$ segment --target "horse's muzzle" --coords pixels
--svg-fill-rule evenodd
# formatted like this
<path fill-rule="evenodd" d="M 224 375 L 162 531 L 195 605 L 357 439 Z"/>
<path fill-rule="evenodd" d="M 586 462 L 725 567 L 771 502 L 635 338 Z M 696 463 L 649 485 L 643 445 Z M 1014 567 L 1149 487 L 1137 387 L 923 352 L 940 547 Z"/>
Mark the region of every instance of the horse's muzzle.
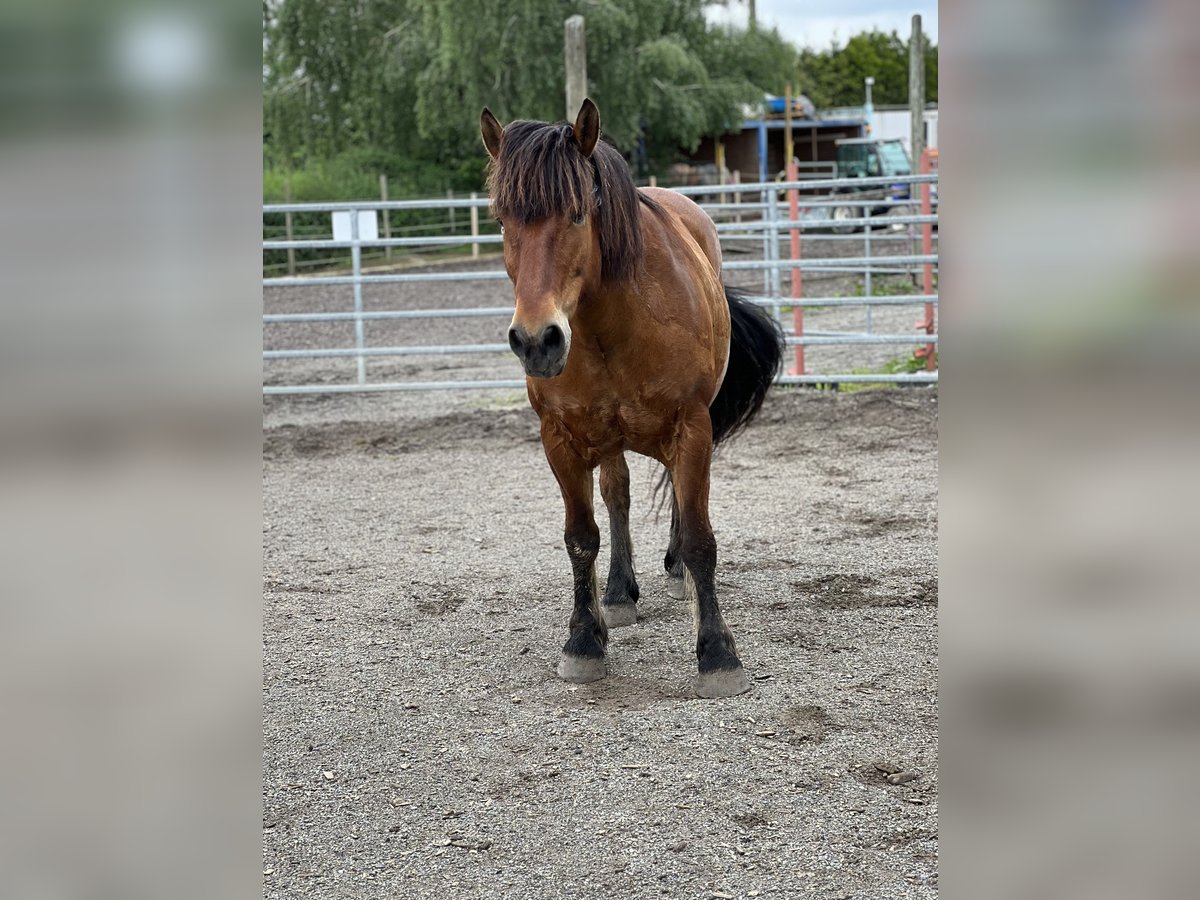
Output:
<path fill-rule="evenodd" d="M 510 348 L 521 361 L 527 375 L 540 378 L 548 378 L 558 376 L 565 367 L 569 345 L 569 338 L 558 325 L 549 324 L 535 338 L 520 326 L 511 327 L 508 335 Z"/>

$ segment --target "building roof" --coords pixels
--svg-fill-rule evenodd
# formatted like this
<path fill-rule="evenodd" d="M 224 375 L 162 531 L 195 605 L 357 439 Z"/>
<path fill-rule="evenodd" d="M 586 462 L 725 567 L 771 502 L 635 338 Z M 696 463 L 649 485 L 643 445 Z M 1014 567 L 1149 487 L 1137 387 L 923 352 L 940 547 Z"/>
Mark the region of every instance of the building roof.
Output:
<path fill-rule="evenodd" d="M 864 123 L 862 119 L 850 118 L 824 119 L 800 119 L 794 118 L 791 123 L 793 128 L 861 127 Z M 764 126 L 768 129 L 783 129 L 787 126 L 784 118 L 748 119 L 741 124 L 741 130 L 757 130 L 760 126 Z"/>

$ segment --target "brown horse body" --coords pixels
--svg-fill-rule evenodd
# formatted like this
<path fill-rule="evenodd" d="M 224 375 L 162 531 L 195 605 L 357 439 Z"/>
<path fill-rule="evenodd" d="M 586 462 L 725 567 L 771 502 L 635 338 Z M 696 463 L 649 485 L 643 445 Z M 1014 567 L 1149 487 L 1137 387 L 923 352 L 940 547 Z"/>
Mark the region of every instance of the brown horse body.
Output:
<path fill-rule="evenodd" d="M 564 371 L 556 378 L 528 380 L 530 402 L 556 440 L 567 443 L 591 467 L 628 449 L 650 457 L 673 469 L 686 438 L 679 432 L 688 423 L 687 409 L 708 416 L 708 407 L 717 394 L 728 359 L 731 320 L 720 278 L 720 250 L 714 225 L 698 206 L 683 196 L 664 190 L 644 188 L 642 192 L 659 202 L 661 213 L 641 204 L 639 211 L 645 242 L 645 277 L 634 283 L 586 284 L 571 322 L 572 340 Z M 681 245 L 691 255 L 686 266 L 676 263 Z"/>
<path fill-rule="evenodd" d="M 708 516 L 709 473 L 714 443 L 746 423 L 757 409 L 782 357 L 778 330 L 758 309 L 730 295 L 721 283 L 721 251 L 713 222 L 690 199 L 666 190 L 634 188 L 620 155 L 599 141 L 599 114 L 589 99 L 574 126 L 514 121 L 504 130 L 486 109 L 480 124 L 493 163 L 489 180 L 495 213 L 503 225 L 505 265 L 514 285 L 516 308 L 509 334 L 510 344 L 526 369 L 529 399 L 540 419 L 542 444 L 565 501 L 565 541 L 575 577 L 575 606 L 558 673 L 569 681 L 590 681 L 604 676 L 608 627 L 635 623 L 638 593 L 628 529 L 629 479 L 625 450 L 660 460 L 669 473 L 673 492 L 672 536 L 666 562 L 669 574 L 683 576 L 696 619 L 699 674 L 695 687 L 700 696 L 729 696 L 749 688 L 732 635 L 721 617 L 715 593 L 716 546 Z M 594 567 L 600 541 L 593 510 L 593 470 L 599 466 L 601 493 L 609 509 L 612 535 L 611 570 L 602 596 Z"/>

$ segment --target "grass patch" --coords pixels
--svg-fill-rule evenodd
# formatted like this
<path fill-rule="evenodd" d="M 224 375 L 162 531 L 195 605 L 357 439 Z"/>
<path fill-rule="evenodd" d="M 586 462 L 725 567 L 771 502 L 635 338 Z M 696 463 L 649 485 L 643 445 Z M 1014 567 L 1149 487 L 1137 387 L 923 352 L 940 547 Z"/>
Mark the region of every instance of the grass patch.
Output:
<path fill-rule="evenodd" d="M 921 293 L 917 274 L 909 275 L 877 276 L 872 283 L 872 296 L 902 296 Z M 926 358 L 917 356 L 915 350 L 909 356 L 892 358 L 878 368 L 854 368 L 849 374 L 858 375 L 891 374 L 905 374 L 926 371 Z M 892 389 L 903 386 L 897 383 L 879 382 L 839 382 L 832 379 L 829 384 L 818 385 L 819 389 L 840 391 L 849 393 L 867 390 Z M 843 297 L 866 298 L 865 285 L 859 284 L 853 293 L 839 295 Z M 938 279 L 936 273 L 932 282 L 936 293 Z M 920 344 L 919 335 L 914 335 L 914 344 Z M 937 355 L 936 350 L 934 354 L 935 370 L 937 366 Z M 781 307 L 781 310 L 791 310 L 793 307 Z M 827 309 L 831 307 L 813 307 L 813 309 Z"/>
<path fill-rule="evenodd" d="M 907 357 L 896 357 L 888 361 L 880 368 L 853 368 L 849 374 L 858 375 L 891 374 L 901 374 L 922 372 L 926 370 L 926 360 L 922 357 L 918 357 L 915 352 Z M 816 385 L 817 389 L 849 393 L 868 390 L 895 389 L 904 386 L 900 383 L 880 382 L 838 382 L 835 376 L 830 376 L 830 382 Z M 938 362 L 936 350 L 934 358 L 936 368 Z"/>
<path fill-rule="evenodd" d="M 872 277 L 872 296 L 898 296 L 922 293 L 919 272 L 911 275 L 884 275 Z M 856 288 L 854 293 L 844 296 L 861 297 L 866 297 L 865 284 L 860 284 Z M 936 272 L 933 277 L 933 286 L 936 293 L 938 280 Z"/>

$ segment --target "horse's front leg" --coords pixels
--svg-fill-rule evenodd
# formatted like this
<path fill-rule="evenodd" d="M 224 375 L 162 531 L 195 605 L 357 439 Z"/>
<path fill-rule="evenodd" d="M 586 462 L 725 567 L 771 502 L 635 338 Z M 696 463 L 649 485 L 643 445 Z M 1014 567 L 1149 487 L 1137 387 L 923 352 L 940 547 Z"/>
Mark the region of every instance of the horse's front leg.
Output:
<path fill-rule="evenodd" d="M 670 467 L 679 514 L 679 553 L 684 565 L 685 590 L 693 609 L 696 630 L 698 669 L 695 690 L 699 696 L 708 698 L 733 696 L 749 689 L 750 683 L 738 656 L 735 641 L 720 612 L 715 587 L 716 545 L 708 514 L 709 480 L 712 451 L 711 419 L 705 407 L 687 416 L 680 430 L 675 455 Z"/>
<path fill-rule="evenodd" d="M 607 630 L 600 607 L 600 596 L 595 563 L 599 548 L 599 532 L 594 519 L 593 504 L 593 480 L 591 468 L 564 442 L 546 440 L 547 434 L 543 429 L 543 442 L 548 460 L 560 487 L 565 507 L 564 539 L 573 574 L 574 590 L 574 605 L 569 624 L 570 634 L 563 648 L 557 672 L 564 680 L 580 683 L 595 681 L 606 676 L 604 655 L 607 638 Z"/>
<path fill-rule="evenodd" d="M 637 602 L 640 592 L 634 572 L 632 544 L 629 526 L 630 502 L 630 480 L 629 471 L 623 454 L 603 461 L 600 467 L 600 490 L 609 514 L 611 539 L 609 572 L 602 604 L 603 616 L 608 627 L 618 627 L 636 624 L 637 619 Z"/>

